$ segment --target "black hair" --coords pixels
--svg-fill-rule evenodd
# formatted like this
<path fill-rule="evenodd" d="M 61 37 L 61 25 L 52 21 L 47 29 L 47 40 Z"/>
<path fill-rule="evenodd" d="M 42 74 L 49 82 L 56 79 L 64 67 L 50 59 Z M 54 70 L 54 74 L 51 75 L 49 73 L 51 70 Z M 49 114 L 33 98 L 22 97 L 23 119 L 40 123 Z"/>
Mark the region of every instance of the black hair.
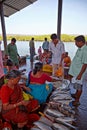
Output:
<path fill-rule="evenodd" d="M 39 71 L 42 69 L 43 65 L 44 64 L 40 62 L 36 62 L 38 63 L 35 63 L 35 68 L 34 66 L 33 73 L 34 75 Z"/>
<path fill-rule="evenodd" d="M 16 38 L 13 38 L 10 40 L 16 42 Z"/>
<path fill-rule="evenodd" d="M 45 36 L 45 41 L 47 41 L 47 38 Z"/>
<path fill-rule="evenodd" d="M 58 38 L 57 34 L 53 33 L 55 34 L 51 34 L 50 38 L 53 40 Z"/>
<path fill-rule="evenodd" d="M 13 66 L 13 63 L 11 59 L 8 59 L 6 65 L 9 66 Z"/>
<path fill-rule="evenodd" d="M 85 37 L 82 35 L 80 35 L 74 38 L 74 40 L 76 40 L 78 42 L 83 41 L 81 42 L 85 43 Z"/>
<path fill-rule="evenodd" d="M 64 53 L 68 55 L 68 52 L 66 52 Z"/>
<path fill-rule="evenodd" d="M 15 77 L 21 76 L 21 72 L 18 70 L 12 70 L 8 72 L 5 77 L 7 78 L 5 79 L 17 78 Z"/>
<path fill-rule="evenodd" d="M 33 36 L 32 39 L 33 40 L 34 40 Z"/>

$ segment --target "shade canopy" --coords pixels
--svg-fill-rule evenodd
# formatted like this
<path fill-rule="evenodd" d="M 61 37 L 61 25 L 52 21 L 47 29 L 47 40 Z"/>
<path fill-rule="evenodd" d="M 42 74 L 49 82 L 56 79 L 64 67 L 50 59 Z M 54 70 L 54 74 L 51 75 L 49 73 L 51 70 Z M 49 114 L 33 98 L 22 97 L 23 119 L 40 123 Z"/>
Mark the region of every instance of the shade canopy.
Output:
<path fill-rule="evenodd" d="M 24 8 L 28 6 L 38 0 L 0 0 L 0 3 L 3 3 L 3 6 L 4 16 L 8 17 L 13 14 L 17 12 L 18 11 L 19 11 Z"/>
<path fill-rule="evenodd" d="M 0 0 L 0 13 L 1 21 L 2 31 L 4 46 L 5 51 L 6 49 L 7 44 L 7 40 L 5 26 L 4 16 L 8 17 L 13 14 L 28 6 L 32 4 L 36 1 L 38 0 Z"/>

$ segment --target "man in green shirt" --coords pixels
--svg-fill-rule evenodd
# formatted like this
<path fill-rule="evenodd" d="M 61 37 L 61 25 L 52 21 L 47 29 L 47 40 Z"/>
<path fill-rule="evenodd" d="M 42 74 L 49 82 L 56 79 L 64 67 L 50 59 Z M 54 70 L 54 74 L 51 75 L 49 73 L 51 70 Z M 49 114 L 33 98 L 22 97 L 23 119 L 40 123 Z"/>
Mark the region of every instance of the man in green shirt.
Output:
<path fill-rule="evenodd" d="M 19 62 L 18 58 L 19 56 L 17 49 L 17 47 L 15 43 L 16 43 L 16 39 L 14 38 L 12 38 L 11 41 L 12 42 L 8 44 L 6 50 L 6 56 L 8 56 L 12 61 L 14 65 L 18 68 L 19 68 Z"/>
<path fill-rule="evenodd" d="M 87 46 L 85 42 L 85 37 L 82 35 L 75 37 L 75 44 L 78 48 L 76 53 L 73 59 L 70 67 L 69 72 L 70 77 L 75 77 L 71 79 L 73 79 L 78 83 L 77 87 L 75 84 L 76 92 L 74 95 L 71 96 L 75 98 L 75 101 L 73 101 L 73 105 L 77 105 L 79 102 L 80 97 L 82 93 L 82 83 L 84 75 L 86 71 L 87 65 Z"/>

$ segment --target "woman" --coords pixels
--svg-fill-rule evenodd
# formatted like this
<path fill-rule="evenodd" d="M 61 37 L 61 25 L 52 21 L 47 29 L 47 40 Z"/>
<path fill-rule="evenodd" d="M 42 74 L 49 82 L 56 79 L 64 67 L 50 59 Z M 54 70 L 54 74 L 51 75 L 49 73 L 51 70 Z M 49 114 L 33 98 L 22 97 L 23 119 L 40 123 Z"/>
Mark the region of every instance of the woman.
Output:
<path fill-rule="evenodd" d="M 28 84 L 26 85 L 30 88 L 30 92 L 27 93 L 29 93 L 35 98 L 33 99 L 37 99 L 39 102 L 41 104 L 45 102 L 46 102 L 46 100 L 48 96 L 51 92 L 53 87 L 51 83 L 47 84 L 46 85 L 46 81 L 51 82 L 52 80 L 52 78 L 46 74 L 42 72 L 43 64 L 41 62 L 37 62 L 35 65 L 34 70 L 33 71 L 29 73 Z"/>
<path fill-rule="evenodd" d="M 16 70 L 13 70 L 9 72 L 8 73 L 6 76 L 7 81 L 8 80 L 7 84 L 5 84 L 2 86 L 0 95 L 2 102 L 2 114 L 3 118 L 7 121 L 10 121 L 15 123 L 18 124 L 18 128 L 22 128 L 23 126 L 27 124 L 31 126 L 33 123 L 35 121 L 39 119 L 39 116 L 36 114 L 28 114 L 31 112 L 37 108 L 38 108 L 38 102 L 37 100 L 33 100 L 25 101 L 23 98 L 22 90 L 19 84 L 18 83 L 21 77 L 21 75 L 20 71 Z"/>

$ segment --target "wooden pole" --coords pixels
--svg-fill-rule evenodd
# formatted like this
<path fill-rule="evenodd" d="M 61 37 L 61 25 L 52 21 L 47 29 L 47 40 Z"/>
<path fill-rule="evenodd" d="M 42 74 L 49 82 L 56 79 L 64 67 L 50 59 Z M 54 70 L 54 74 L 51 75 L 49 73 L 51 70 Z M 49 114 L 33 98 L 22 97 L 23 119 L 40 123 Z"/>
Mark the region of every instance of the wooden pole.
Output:
<path fill-rule="evenodd" d="M 0 6 L 0 13 L 1 21 L 2 33 L 4 45 L 4 50 L 6 50 L 7 42 L 6 32 L 5 25 L 4 14 L 3 7 L 3 3 L 1 1 Z"/>
<path fill-rule="evenodd" d="M 64 0 L 58 0 L 58 14 L 57 27 L 57 34 L 59 39 L 61 40 L 61 27 L 62 15 L 62 1 Z"/>

